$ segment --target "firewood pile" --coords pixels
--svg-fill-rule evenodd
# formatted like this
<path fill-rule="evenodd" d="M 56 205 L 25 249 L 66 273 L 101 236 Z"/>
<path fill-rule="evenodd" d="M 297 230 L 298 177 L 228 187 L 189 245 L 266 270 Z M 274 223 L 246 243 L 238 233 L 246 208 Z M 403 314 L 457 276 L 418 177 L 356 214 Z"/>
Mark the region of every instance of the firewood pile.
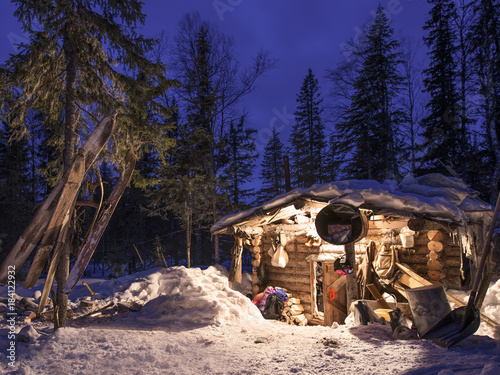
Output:
<path fill-rule="evenodd" d="M 284 302 L 284 307 L 283 307 L 280 320 L 289 324 L 294 325 L 303 326 L 307 325 L 308 321 L 304 314 L 304 309 L 301 303 L 299 298 L 294 298 L 291 293 L 287 292 L 288 300 L 287 302 Z"/>
<path fill-rule="evenodd" d="M 38 319 L 43 322 L 53 320 L 54 315 L 51 299 L 47 305 L 48 309 L 39 314 L 37 312 L 39 308 L 39 295 L 37 298 L 16 296 L 9 300 L 6 298 L 0 298 L 0 316 L 6 319 L 9 318 L 13 318 L 20 323 L 29 323 L 36 319 Z M 69 307 L 67 315 L 70 320 L 73 316 L 73 312 Z"/>

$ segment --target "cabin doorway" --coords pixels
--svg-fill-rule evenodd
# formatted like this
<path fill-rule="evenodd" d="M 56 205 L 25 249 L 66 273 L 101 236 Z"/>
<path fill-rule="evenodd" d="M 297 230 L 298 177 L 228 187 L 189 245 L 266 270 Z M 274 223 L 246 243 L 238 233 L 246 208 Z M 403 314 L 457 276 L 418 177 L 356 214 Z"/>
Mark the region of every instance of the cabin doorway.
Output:
<path fill-rule="evenodd" d="M 314 262 L 314 268 L 315 272 L 314 276 L 315 284 L 314 288 L 315 292 L 315 296 L 314 300 L 315 300 L 316 307 L 315 311 L 322 314 L 324 313 L 324 307 L 323 284 L 324 279 L 323 276 L 323 271 L 322 262 Z"/>

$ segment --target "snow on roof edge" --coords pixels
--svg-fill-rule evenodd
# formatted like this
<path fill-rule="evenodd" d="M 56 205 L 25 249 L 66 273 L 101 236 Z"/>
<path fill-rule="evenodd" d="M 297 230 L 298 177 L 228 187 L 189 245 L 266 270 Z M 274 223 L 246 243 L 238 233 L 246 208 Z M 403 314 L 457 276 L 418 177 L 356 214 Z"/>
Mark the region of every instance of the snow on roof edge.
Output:
<path fill-rule="evenodd" d="M 308 188 L 297 188 L 286 193 L 282 194 L 259 206 L 233 214 L 227 215 L 222 218 L 211 227 L 211 233 L 218 232 L 243 220 L 260 211 L 266 212 L 289 204 L 298 198 L 303 197 L 327 201 L 348 193 L 357 192 L 363 196 L 366 205 L 381 209 L 389 209 L 409 212 L 434 218 L 437 220 L 464 225 L 468 222 L 466 211 L 479 211 L 492 210 L 491 206 L 475 196 L 477 192 L 469 190 L 465 184 L 458 181 L 454 178 L 435 173 L 422 176 L 417 179 L 407 178 L 400 184 L 394 182 L 382 183 L 372 180 L 344 180 L 321 184 L 316 184 Z"/>

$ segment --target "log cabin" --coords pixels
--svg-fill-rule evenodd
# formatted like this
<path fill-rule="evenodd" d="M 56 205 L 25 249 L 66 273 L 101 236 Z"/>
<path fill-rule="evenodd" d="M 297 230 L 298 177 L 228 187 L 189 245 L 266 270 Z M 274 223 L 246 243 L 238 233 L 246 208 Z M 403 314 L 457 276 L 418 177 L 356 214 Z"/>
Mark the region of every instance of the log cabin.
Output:
<path fill-rule="evenodd" d="M 404 300 L 404 289 L 412 285 L 408 280 L 408 272 L 421 283 L 442 284 L 445 289 L 467 289 L 475 271 L 474 267 L 483 243 L 483 237 L 492 216 L 492 207 L 480 199 L 478 193 L 471 190 L 459 179 L 438 174 L 429 174 L 418 178 L 408 177 L 401 183 L 383 183 L 367 180 L 347 180 L 315 185 L 309 188 L 298 188 L 276 197 L 270 201 L 254 208 L 224 217 L 211 227 L 212 234 L 226 234 L 235 237 L 230 281 L 240 282 L 241 278 L 241 255 L 244 250 L 252 253 L 252 292 L 254 296 L 269 286 L 284 288 L 300 305 L 309 323 L 330 325 L 334 321 L 342 323 L 348 314 L 348 307 L 354 299 L 376 299 L 378 291 L 386 291 Z M 392 262 L 400 265 L 389 276 L 379 277 L 373 265 L 382 249 L 391 249 L 397 258 Z M 343 234 L 348 233 L 349 239 L 342 239 Z M 329 210 L 337 213 L 325 213 Z"/>

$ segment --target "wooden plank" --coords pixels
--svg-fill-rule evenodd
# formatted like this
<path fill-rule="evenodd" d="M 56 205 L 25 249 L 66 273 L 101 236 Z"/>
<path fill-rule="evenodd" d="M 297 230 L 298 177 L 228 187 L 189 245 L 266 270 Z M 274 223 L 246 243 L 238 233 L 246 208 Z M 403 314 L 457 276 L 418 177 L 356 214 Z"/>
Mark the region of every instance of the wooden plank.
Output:
<path fill-rule="evenodd" d="M 405 298 L 407 298 L 406 293 L 406 289 L 407 289 L 403 284 L 398 281 L 395 281 L 393 285 L 394 289 L 395 289 Z"/>
<path fill-rule="evenodd" d="M 60 230 L 59 235 L 50 264 L 43 290 L 39 301 L 39 305 L 37 313 L 39 315 L 42 313 L 47 303 L 49 294 L 51 292 L 54 279 L 57 267 L 62 250 L 66 243 L 68 232 L 69 234 L 70 223 L 66 222 L 62 229 Z"/>
<path fill-rule="evenodd" d="M 309 275 L 299 274 L 291 274 L 293 273 L 285 274 L 279 274 L 268 270 L 268 274 L 269 282 L 288 283 L 299 283 L 309 285 L 310 281 L 310 277 Z"/>
<path fill-rule="evenodd" d="M 451 245 L 447 245 L 445 250 L 444 251 L 445 255 L 451 257 L 461 257 L 461 255 L 462 251 L 461 251 L 460 247 Z"/>
<path fill-rule="evenodd" d="M 60 234 L 64 227 L 68 225 L 76 202 L 82 180 L 86 172 L 84 160 L 82 156 L 76 158 L 68 172 L 64 177 L 65 181 L 63 189 L 48 225 L 43 236 L 28 273 L 24 282 L 24 288 L 27 289 L 34 287 L 49 258 L 51 253 Z M 51 264 L 55 261 L 58 262 L 60 254 L 53 253 Z"/>
<path fill-rule="evenodd" d="M 35 215 L 2 264 L 0 268 L 0 283 L 6 283 L 8 275 L 7 271 L 9 266 L 13 266 L 16 270 L 20 270 L 22 266 L 42 237 L 49 223 L 64 185 L 64 181 L 60 180 L 48 197 L 38 208 Z"/>
<path fill-rule="evenodd" d="M 353 301 L 358 299 L 358 294 L 356 278 L 357 272 L 357 267 L 354 246 L 354 244 L 346 244 L 345 246 L 346 258 L 347 262 L 353 266 L 352 272 L 346 275 L 346 284 L 347 301 L 346 303 L 349 307 Z"/>
<path fill-rule="evenodd" d="M 400 262 L 408 264 L 414 264 L 427 265 L 429 258 L 428 254 L 424 255 L 416 254 L 405 254 L 404 252 L 400 252 L 399 254 L 399 258 Z"/>
<path fill-rule="evenodd" d="M 407 264 L 403 264 L 396 262 L 396 266 L 402 271 L 413 279 L 414 279 L 414 282 L 420 284 L 417 286 L 423 286 L 433 284 L 431 282 L 425 279 L 413 271 Z"/>
<path fill-rule="evenodd" d="M 401 269 L 406 275 L 412 279 L 411 283 L 418 286 L 412 286 L 405 284 L 410 287 L 417 287 L 421 286 L 432 285 L 431 282 L 423 278 L 411 270 L 409 266 L 405 264 L 396 263 L 399 269 Z M 498 323 L 489 317 L 482 313 L 480 315 L 481 319 L 491 326 L 496 327 L 499 325 Z M 454 303 L 459 306 L 465 306 L 465 303 L 457 298 L 450 294 L 446 293 L 448 300 Z M 403 278 L 404 275 L 397 280 L 402 283 L 396 282 L 394 286 L 401 287 L 403 282 L 408 281 L 408 278 Z"/>
<path fill-rule="evenodd" d="M 69 294 L 83 274 L 113 214 L 113 213 L 131 178 L 135 167 L 135 158 L 132 150 L 128 150 L 125 160 L 125 168 L 115 185 L 103 209 L 93 227 L 89 228 L 90 234 L 86 237 L 86 241 L 82 245 L 82 249 L 79 256 L 74 265 L 69 275 L 62 293 Z"/>
<path fill-rule="evenodd" d="M 347 300 L 346 285 L 347 281 L 346 276 L 341 276 L 334 271 L 333 262 L 329 263 L 324 262 L 322 266 L 323 268 L 323 294 L 324 316 L 324 322 L 325 326 L 330 326 L 335 322 L 343 324 L 347 315 Z M 334 289 L 336 297 L 330 301 L 330 289 Z"/>
<path fill-rule="evenodd" d="M 381 308 L 387 309 L 391 309 L 389 305 L 378 290 L 374 284 L 371 284 L 367 285 L 367 287 L 370 292 L 377 302 Z"/>
<path fill-rule="evenodd" d="M 314 262 L 309 262 L 309 270 L 310 268 L 309 275 L 310 275 L 309 290 L 311 298 L 311 310 L 312 314 L 316 316 L 318 313 L 317 305 L 316 284 L 316 277 L 315 279 L 316 271 L 315 272 L 316 263 Z"/>
<path fill-rule="evenodd" d="M 417 255 L 427 255 L 429 252 L 429 248 L 428 250 L 427 245 L 428 241 L 427 243 L 426 241 L 424 245 L 418 245 L 414 246 L 415 252 L 414 254 Z"/>
<path fill-rule="evenodd" d="M 409 275 L 405 273 L 406 274 L 402 274 L 399 278 L 398 281 L 403 284 L 410 288 L 415 288 L 420 287 L 426 285 L 413 278 Z"/>
<path fill-rule="evenodd" d="M 460 268 L 461 264 L 461 259 L 458 257 L 447 257 L 444 259 L 444 263 L 446 267 L 453 267 Z"/>
<path fill-rule="evenodd" d="M 310 292 L 310 288 L 309 284 L 285 281 L 275 280 L 270 279 L 268 283 L 270 286 L 282 288 L 290 291 L 294 294 L 297 292 L 301 292 L 308 293 Z"/>
<path fill-rule="evenodd" d="M 407 219 L 405 220 L 384 221 L 382 220 L 369 220 L 369 229 L 400 229 L 406 226 L 407 226 L 408 221 Z"/>
<path fill-rule="evenodd" d="M 291 254 L 288 252 L 289 257 L 289 261 L 285 268 L 281 268 L 272 266 L 271 262 L 271 258 L 268 256 L 260 260 L 269 270 L 273 272 L 284 273 L 299 273 L 309 275 L 309 266 L 303 257 L 303 259 L 292 258 Z"/>

